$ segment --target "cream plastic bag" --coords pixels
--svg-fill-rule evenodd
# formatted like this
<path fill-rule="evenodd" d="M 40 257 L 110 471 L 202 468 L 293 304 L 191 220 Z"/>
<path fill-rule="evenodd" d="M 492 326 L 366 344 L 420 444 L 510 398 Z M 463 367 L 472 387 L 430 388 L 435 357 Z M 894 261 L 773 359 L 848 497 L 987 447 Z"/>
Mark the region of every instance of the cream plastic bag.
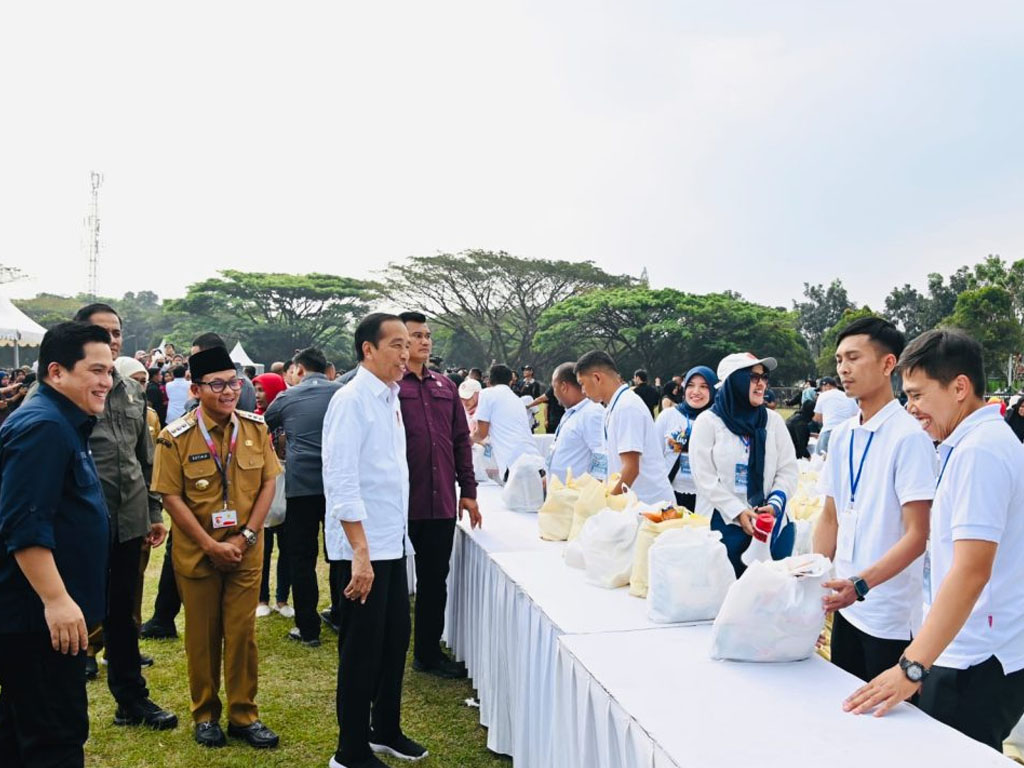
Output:
<path fill-rule="evenodd" d="M 543 458 L 535 454 L 522 454 L 510 467 L 508 477 L 502 492 L 502 500 L 509 511 L 537 513 L 544 501 L 545 463 Z"/>
<path fill-rule="evenodd" d="M 649 553 L 649 571 L 650 585 L 647 596 L 648 616 L 653 622 L 662 623 L 708 621 L 715 618 L 730 588 L 737 579 L 721 539 L 721 533 L 707 528 L 686 527 L 666 531 L 651 545 Z"/>
<path fill-rule="evenodd" d="M 808 658 L 812 654 L 825 620 L 822 585 L 831 571 L 831 562 L 823 556 L 815 554 L 791 557 L 776 561 L 759 561 L 752 564 L 729 590 L 713 626 L 711 652 L 712 658 L 743 661 L 774 662 L 796 661 Z"/>
<path fill-rule="evenodd" d="M 628 584 L 632 563 L 632 557 L 639 521 L 638 516 L 629 509 L 619 511 L 606 507 L 586 521 L 581 536 L 581 545 L 587 578 L 590 583 L 606 588 L 616 588 Z"/>
<path fill-rule="evenodd" d="M 538 525 L 541 539 L 552 541 L 565 541 L 568 537 L 572 526 L 574 505 L 580 494 L 580 490 L 576 487 L 570 470 L 567 474 L 566 485 L 555 475 L 550 476 L 547 492 L 547 496 L 538 513 Z"/>
<path fill-rule="evenodd" d="M 685 513 L 683 517 L 667 520 L 656 523 L 642 516 L 634 550 L 633 565 L 630 577 L 630 588 L 629 593 L 634 596 L 644 598 L 648 595 L 649 581 L 648 553 L 650 548 L 661 534 L 673 530 L 694 527 L 708 529 L 711 520 L 704 516 Z"/>

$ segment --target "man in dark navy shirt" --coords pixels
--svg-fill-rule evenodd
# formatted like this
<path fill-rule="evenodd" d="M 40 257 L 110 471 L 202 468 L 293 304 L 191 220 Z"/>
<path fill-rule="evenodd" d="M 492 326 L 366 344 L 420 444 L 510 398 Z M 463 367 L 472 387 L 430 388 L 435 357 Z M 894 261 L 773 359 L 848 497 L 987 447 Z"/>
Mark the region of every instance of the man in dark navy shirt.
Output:
<path fill-rule="evenodd" d="M 0 427 L 0 766 L 11 767 L 83 766 L 88 717 L 85 684 L 85 652 L 88 641 L 87 627 L 104 619 L 109 533 L 106 501 L 88 445 L 89 435 L 112 387 L 113 360 L 109 333 L 101 327 L 80 323 L 63 323 L 46 332 L 40 349 L 39 368 L 42 383 L 37 394 Z"/>

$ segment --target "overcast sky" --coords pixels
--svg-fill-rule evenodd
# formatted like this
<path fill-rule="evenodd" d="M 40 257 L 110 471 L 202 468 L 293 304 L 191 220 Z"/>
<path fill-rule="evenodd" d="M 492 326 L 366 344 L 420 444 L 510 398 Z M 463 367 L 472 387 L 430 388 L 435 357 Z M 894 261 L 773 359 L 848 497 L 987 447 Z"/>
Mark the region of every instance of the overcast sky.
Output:
<path fill-rule="evenodd" d="M 37 3 L 5 3 L 0 21 L 0 263 L 22 268 L 32 279 L 5 288 L 12 296 L 85 291 L 87 274 L 84 228 L 91 170 L 102 170 L 100 294 L 149 289 L 167 298 L 222 268 L 365 275 L 407 255 L 482 248 L 535 257 L 593 261 L 613 273 L 650 272 L 651 284 L 699 292 L 734 290 L 758 302 L 787 305 L 810 283 L 842 277 L 854 299 L 879 306 L 889 288 L 998 253 L 1010 261 L 1024 257 L 1024 4 L 1013 2 L 782 3 L 594 2 L 473 2 L 461 3 L 172 3 Z"/>

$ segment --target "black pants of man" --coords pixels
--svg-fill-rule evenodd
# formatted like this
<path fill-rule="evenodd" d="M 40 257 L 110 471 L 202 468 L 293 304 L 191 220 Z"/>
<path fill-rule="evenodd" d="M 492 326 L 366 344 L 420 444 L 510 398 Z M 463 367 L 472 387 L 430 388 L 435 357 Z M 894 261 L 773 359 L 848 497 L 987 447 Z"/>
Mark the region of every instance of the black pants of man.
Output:
<path fill-rule="evenodd" d="M 877 638 L 858 629 L 849 622 L 838 611 L 833 614 L 833 622 L 831 638 L 831 659 L 834 664 L 864 681 L 869 682 L 882 672 L 896 665 L 911 640 L 894 640 Z"/>
<path fill-rule="evenodd" d="M 7 768 L 75 768 L 84 765 L 84 744 L 88 738 L 89 728 L 85 674 L 85 649 L 76 655 L 62 654 L 53 650 L 48 632 L 0 634 L 0 766 Z"/>
<path fill-rule="evenodd" d="M 1005 675 L 1001 663 L 993 656 L 981 663 L 963 670 L 937 666 L 933 666 L 919 696 L 918 707 L 931 716 L 968 736 L 1001 752 L 1003 742 L 1024 714 L 1024 670 Z"/>
<path fill-rule="evenodd" d="M 400 716 L 404 668 L 411 632 L 405 557 L 394 560 L 373 561 L 374 580 L 365 604 L 343 598 L 336 608 L 340 620 L 339 643 L 339 659 L 336 706 L 340 732 L 336 760 L 346 766 L 370 757 L 371 705 L 373 737 L 386 742 L 401 733 Z M 351 580 L 352 562 L 343 560 L 338 563 L 338 576 L 344 586 Z"/>
<path fill-rule="evenodd" d="M 437 520 L 409 520 L 408 532 L 415 551 L 416 589 L 413 657 L 426 666 L 434 665 L 444 658 L 440 646 L 441 637 L 444 627 L 447 596 L 447 581 L 452 551 L 456 518 Z"/>
<path fill-rule="evenodd" d="M 264 528 L 264 552 L 261 583 L 259 595 L 259 603 L 270 603 L 270 583 L 273 542 L 277 540 L 278 554 L 276 573 L 275 600 L 279 604 L 288 603 L 291 581 L 291 573 L 287 545 L 288 536 L 286 528 L 287 522 L 279 525 Z"/>
<path fill-rule="evenodd" d="M 325 496 L 321 494 L 287 498 L 286 523 L 288 527 L 288 534 L 282 546 L 289 560 L 295 624 L 304 640 L 319 639 L 321 628 L 320 618 L 317 611 L 319 600 L 319 589 L 316 571 L 320 531 L 325 515 Z"/>
<path fill-rule="evenodd" d="M 166 548 L 159 581 L 152 622 L 163 628 L 172 629 L 175 625 L 175 620 L 181 608 L 181 600 L 179 595 L 172 562 L 172 541 L 173 537 L 170 533 L 166 540 Z"/>
<path fill-rule="evenodd" d="M 140 658 L 138 630 L 133 617 L 138 579 L 139 563 L 143 539 L 139 537 L 125 542 L 112 542 L 108 569 L 108 588 L 107 611 L 103 624 L 105 655 L 108 665 L 107 675 L 108 686 L 116 701 L 123 704 L 130 704 L 149 697 L 149 692 L 140 671 Z"/>

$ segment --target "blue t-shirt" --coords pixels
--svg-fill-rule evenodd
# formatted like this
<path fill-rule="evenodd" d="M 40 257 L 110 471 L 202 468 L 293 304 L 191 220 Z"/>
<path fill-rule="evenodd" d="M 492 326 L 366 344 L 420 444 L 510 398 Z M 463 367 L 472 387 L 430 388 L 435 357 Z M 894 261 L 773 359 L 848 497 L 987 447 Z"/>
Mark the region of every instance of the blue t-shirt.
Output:
<path fill-rule="evenodd" d="M 57 569 L 70 596 L 82 610 L 88 627 L 102 622 L 105 613 L 109 536 L 108 512 L 102 488 L 88 445 L 88 437 L 96 420 L 52 388 L 41 383 L 38 394 L 13 413 L 0 428 L 0 633 L 47 631 L 42 602 L 25 577 L 13 556 L 19 550 L 36 546 L 52 549 Z"/>

